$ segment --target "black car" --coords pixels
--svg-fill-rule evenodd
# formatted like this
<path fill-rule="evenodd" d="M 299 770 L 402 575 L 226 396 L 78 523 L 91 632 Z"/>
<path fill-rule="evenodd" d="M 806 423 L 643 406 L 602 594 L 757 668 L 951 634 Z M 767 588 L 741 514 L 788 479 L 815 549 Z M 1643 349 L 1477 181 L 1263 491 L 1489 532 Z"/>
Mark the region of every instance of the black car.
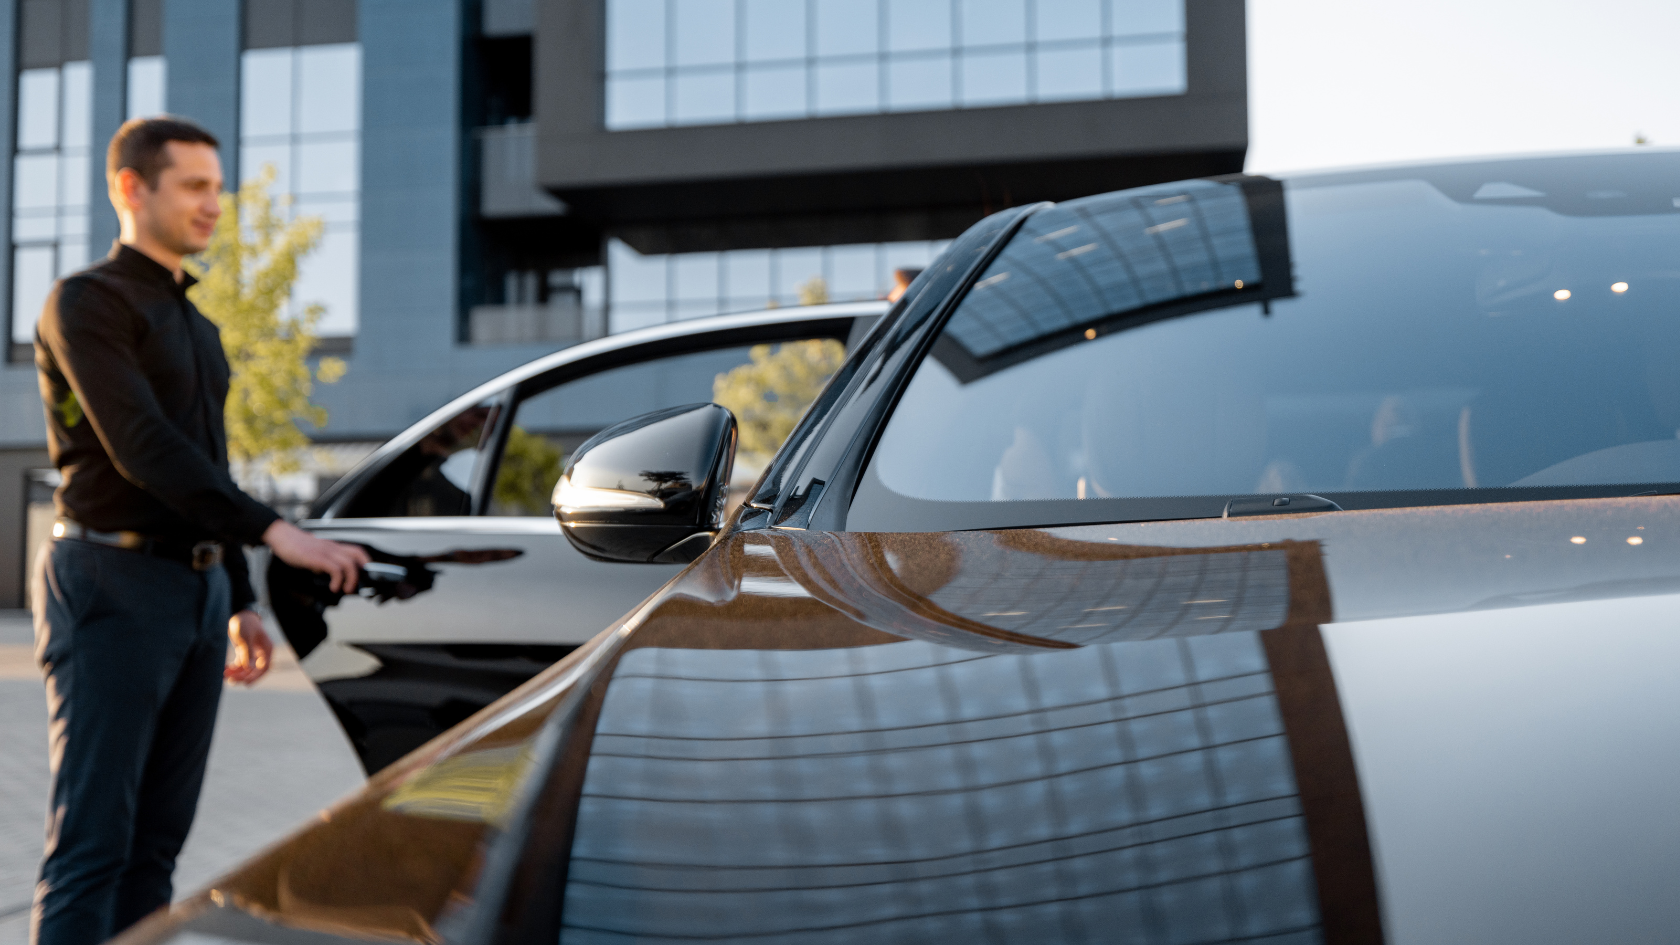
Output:
<path fill-rule="evenodd" d="M 289 642 L 338 718 L 367 771 L 375 772 L 495 700 L 585 642 L 682 570 L 681 561 L 635 567 L 593 560 L 571 549 L 556 530 L 549 501 L 565 456 L 602 428 L 657 408 L 711 399 L 720 379 L 798 354 L 811 394 L 888 306 L 867 302 L 777 309 L 690 320 L 619 334 L 561 350 L 506 373 L 449 402 L 386 443 L 319 497 L 301 526 L 326 537 L 362 544 L 374 558 L 360 595 L 341 599 L 316 576 L 270 559 L 266 595 Z M 772 424 L 761 450 L 772 452 L 788 429 Z M 737 493 L 753 484 L 748 478 L 735 484 Z"/>
<path fill-rule="evenodd" d="M 705 550 L 658 592 L 546 672 L 371 779 L 368 787 L 190 901 L 128 934 L 133 943 L 200 938 L 281 943 L 390 939 L 459 943 L 777 942 L 1545 943 L 1671 941 L 1680 922 L 1680 464 L 1680 152 L 1645 151 L 1312 175 L 1194 180 L 1000 212 L 965 234 L 857 346 L 735 514 L 721 511 L 738 424 L 716 404 L 676 405 L 606 429 L 572 451 L 555 494 L 560 531 L 583 555 L 639 563 Z"/>

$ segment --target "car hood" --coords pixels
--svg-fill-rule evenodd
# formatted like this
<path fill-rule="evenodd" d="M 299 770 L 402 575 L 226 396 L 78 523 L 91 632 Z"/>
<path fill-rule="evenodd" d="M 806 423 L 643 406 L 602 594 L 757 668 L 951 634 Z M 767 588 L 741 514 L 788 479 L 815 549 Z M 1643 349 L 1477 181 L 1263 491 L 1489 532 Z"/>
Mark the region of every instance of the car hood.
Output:
<path fill-rule="evenodd" d="M 493 904 L 501 922 L 562 931 L 564 941 L 728 937 L 809 942 L 847 937 L 1079 937 L 1107 928 L 1181 940 L 1658 941 L 1679 920 L 1680 822 L 1670 812 L 1680 769 L 1680 498 L 1652 497 L 935 534 L 744 532 L 727 538 L 637 611 L 527 686 L 373 780 L 367 789 L 177 911 L 130 935 L 155 940 L 188 928 L 249 940 L 255 925 L 305 927 L 352 937 L 465 938 L 473 903 Z"/>

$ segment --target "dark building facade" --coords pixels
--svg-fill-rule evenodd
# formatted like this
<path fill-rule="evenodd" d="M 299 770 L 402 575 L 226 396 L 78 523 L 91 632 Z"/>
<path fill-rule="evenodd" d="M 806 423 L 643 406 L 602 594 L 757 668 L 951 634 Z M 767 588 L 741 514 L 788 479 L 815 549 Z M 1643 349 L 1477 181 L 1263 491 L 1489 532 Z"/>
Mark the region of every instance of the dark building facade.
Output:
<path fill-rule="evenodd" d="M 322 349 L 348 361 L 346 377 L 315 392 L 331 417 L 318 439 L 341 446 L 315 472 L 328 475 L 464 388 L 565 344 L 658 322 L 819 299 L 877 298 L 889 289 L 894 268 L 925 266 L 948 240 L 991 210 L 1169 179 L 1241 171 L 1247 138 L 1243 0 L 0 0 L 0 89 L 12 110 L 1 134 L 7 251 L 0 256 L 10 353 L 0 378 L 0 606 L 21 603 L 27 533 L 41 534 L 50 484 L 29 342 L 51 282 L 106 252 L 117 230 L 103 187 L 103 144 L 126 117 L 169 112 L 195 118 L 219 136 L 230 185 L 273 169 L 271 192 L 325 223 L 322 246 L 303 263 L 293 304 L 323 304 Z M 314 474 L 283 486 L 307 498 Z"/>
<path fill-rule="evenodd" d="M 575 215 L 605 222 L 639 247 L 699 250 L 859 239 L 947 239 L 987 211 L 1016 203 L 1078 196 L 1139 182 L 1240 170 L 1247 139 L 1243 4 L 1208 0 L 559 0 L 540 9 L 537 98 L 540 183 L 569 204 Z"/>

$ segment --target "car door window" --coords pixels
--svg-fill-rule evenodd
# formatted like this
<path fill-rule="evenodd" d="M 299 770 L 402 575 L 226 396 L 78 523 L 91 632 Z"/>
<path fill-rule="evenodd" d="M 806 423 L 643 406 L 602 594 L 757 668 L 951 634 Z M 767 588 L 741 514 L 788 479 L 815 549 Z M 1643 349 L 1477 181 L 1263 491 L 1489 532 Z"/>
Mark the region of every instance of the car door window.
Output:
<path fill-rule="evenodd" d="M 478 466 L 485 454 L 490 433 L 494 428 L 500 398 L 492 397 L 482 401 L 442 423 L 394 458 L 360 490 L 342 514 L 351 518 L 411 517 L 471 515 L 472 497 Z"/>
<path fill-rule="evenodd" d="M 582 441 L 610 425 L 663 407 L 714 401 L 734 411 L 741 433 L 731 491 L 735 499 L 754 481 L 826 381 L 844 360 L 844 347 L 833 339 L 810 339 L 777 344 L 745 346 L 686 353 L 607 370 L 529 393 L 518 402 L 500 455 L 488 504 L 489 514 L 501 516 L 546 516 L 552 513 L 550 499 L 566 458 Z"/>

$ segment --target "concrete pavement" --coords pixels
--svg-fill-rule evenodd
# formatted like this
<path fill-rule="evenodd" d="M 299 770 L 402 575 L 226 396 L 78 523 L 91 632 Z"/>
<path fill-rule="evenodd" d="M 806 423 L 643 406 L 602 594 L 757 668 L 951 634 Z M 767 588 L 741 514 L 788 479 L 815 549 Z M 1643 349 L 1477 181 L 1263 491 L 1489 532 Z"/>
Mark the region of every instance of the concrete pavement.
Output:
<path fill-rule="evenodd" d="M 228 687 L 224 694 L 199 813 L 175 874 L 177 899 L 192 893 L 364 782 L 360 767 L 329 710 L 286 649 L 273 670 L 255 688 Z M 0 610 L 0 945 L 22 945 L 27 941 L 28 910 L 41 851 L 47 779 L 45 698 L 41 678 L 32 656 L 33 629 L 27 612 Z"/>

